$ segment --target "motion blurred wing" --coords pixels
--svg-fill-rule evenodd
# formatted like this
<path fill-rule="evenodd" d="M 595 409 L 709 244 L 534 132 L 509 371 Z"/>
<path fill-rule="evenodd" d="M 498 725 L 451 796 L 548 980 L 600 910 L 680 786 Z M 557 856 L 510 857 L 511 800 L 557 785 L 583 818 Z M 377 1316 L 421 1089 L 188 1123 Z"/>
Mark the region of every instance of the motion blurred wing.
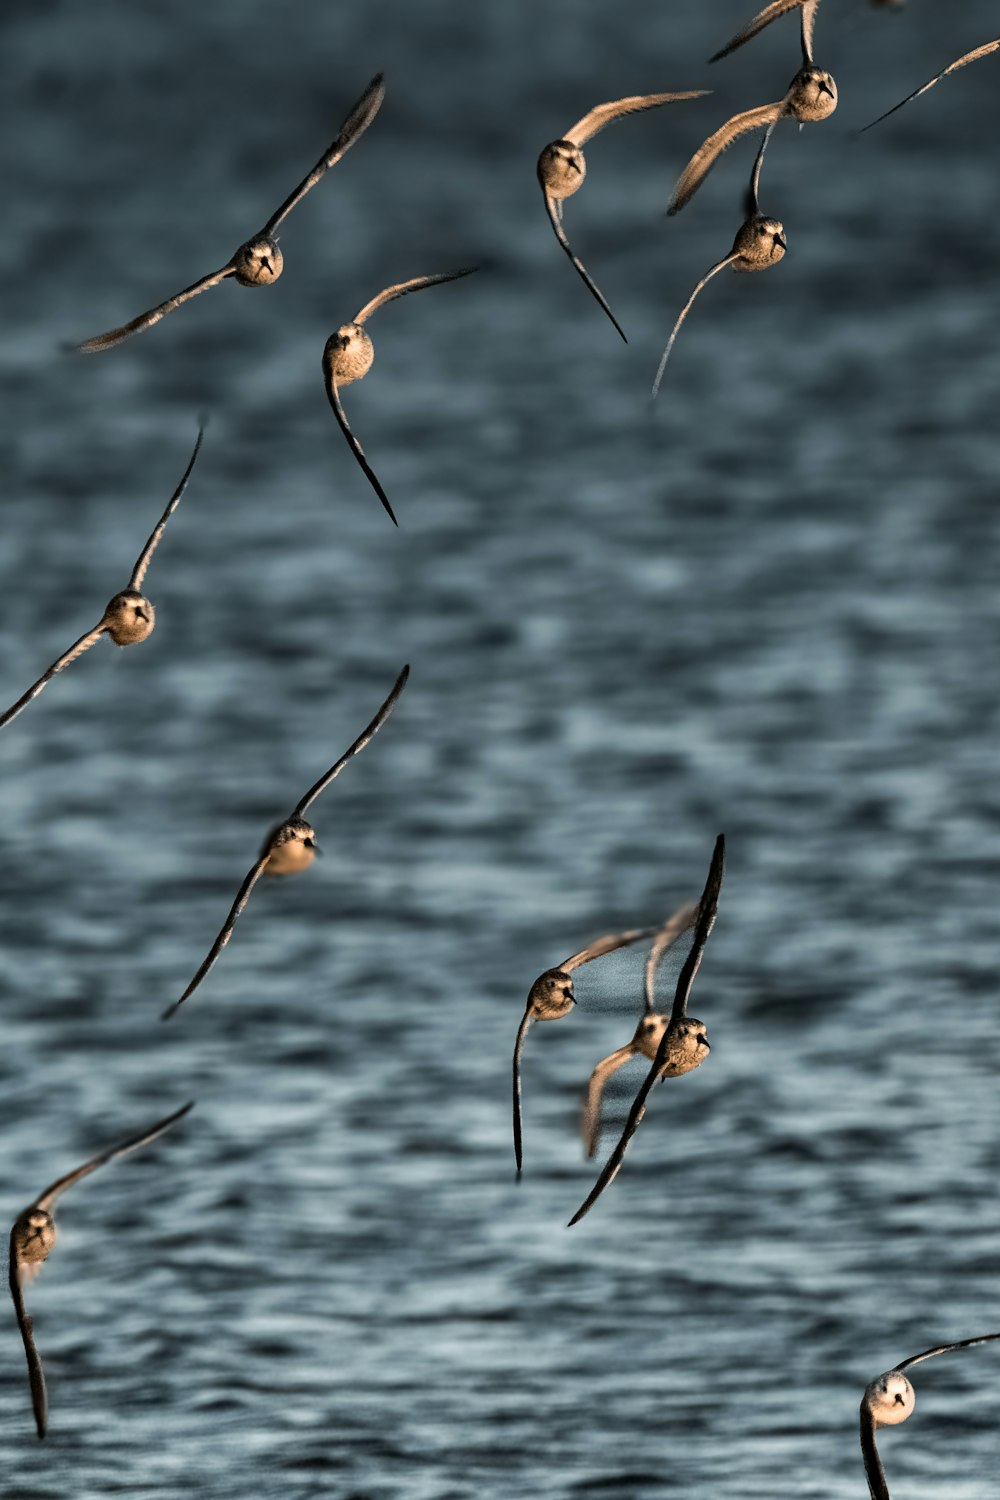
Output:
<path fill-rule="evenodd" d="M 190 1111 L 194 1105 L 194 1101 L 190 1101 L 179 1109 L 140 1132 L 98 1154 L 76 1169 L 57 1180 L 46 1189 L 33 1206 L 49 1213 L 55 1200 L 68 1188 L 103 1165 L 155 1140 Z"/>
<path fill-rule="evenodd" d="M 292 818 L 301 817 L 313 802 L 340 773 L 350 760 L 366 746 L 390 716 L 407 682 L 410 668 L 405 664 L 391 690 L 374 717 L 361 734 L 330 769 L 306 794 L 294 810 Z"/>
<path fill-rule="evenodd" d="M 200 450 L 204 434 L 204 423 L 199 428 L 195 446 L 185 471 L 166 508 L 148 540 L 136 563 L 128 586 L 133 590 L 140 591 L 153 554 L 169 519 L 178 505 L 186 487 Z"/>
<path fill-rule="evenodd" d="M 616 1051 L 597 1064 L 590 1077 L 585 1098 L 582 1122 L 582 1131 L 586 1156 L 592 1159 L 596 1150 L 600 1133 L 601 1107 L 604 1089 L 608 1079 L 636 1054 L 637 1049 L 632 1042 Z"/>
<path fill-rule="evenodd" d="M 191 298 L 216 285 L 235 271 L 234 263 L 230 262 L 220 270 L 205 277 L 151 310 L 140 315 L 128 323 L 76 346 L 76 352 L 83 353 L 101 352 L 113 347 L 135 334 L 150 328 L 171 312 Z"/>
<path fill-rule="evenodd" d="M 76 641 L 72 647 L 52 664 L 38 681 L 0 717 L 0 728 L 4 727 L 16 717 L 42 690 L 52 677 L 60 672 L 96 643 L 104 632 L 106 627 L 102 622 Z"/>
<path fill-rule="evenodd" d="M 307 176 L 283 203 L 261 231 L 262 236 L 271 238 L 275 230 L 300 201 L 343 156 L 373 121 L 384 99 L 384 74 L 377 73 L 344 122 L 337 137 Z"/>
<path fill-rule="evenodd" d="M 230 939 L 237 920 L 244 908 L 254 887 L 266 868 L 271 851 L 269 846 L 248 873 L 242 884 L 224 924 L 205 959 L 181 996 L 162 1013 L 161 1020 L 170 1019 L 180 1006 L 193 994 L 212 967 Z"/>
<path fill-rule="evenodd" d="M 679 178 L 668 213 L 672 215 L 678 212 L 688 203 L 720 156 L 737 140 L 750 131 L 772 125 L 786 112 L 785 101 L 780 101 L 735 115 L 715 132 L 696 152 Z"/>
<path fill-rule="evenodd" d="M 611 122 L 625 115 L 645 111 L 672 102 L 687 100 L 704 96 L 711 91 L 701 90 L 632 96 L 597 106 L 573 126 L 563 138 L 580 147 Z"/>
<path fill-rule="evenodd" d="M 862 133 L 884 120 L 908 103 L 925 93 L 944 78 L 973 62 L 1000 49 L 1000 37 L 983 45 L 962 56 L 894 106 L 862 129 Z"/>

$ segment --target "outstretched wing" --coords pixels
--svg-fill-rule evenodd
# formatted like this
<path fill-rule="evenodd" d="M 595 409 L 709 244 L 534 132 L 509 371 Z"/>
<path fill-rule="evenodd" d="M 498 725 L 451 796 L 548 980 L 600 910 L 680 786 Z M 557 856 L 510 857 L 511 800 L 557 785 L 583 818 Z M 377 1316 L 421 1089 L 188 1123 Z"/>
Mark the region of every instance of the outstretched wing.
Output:
<path fill-rule="evenodd" d="M 709 62 L 715 62 L 727 56 L 755 37 L 770 23 L 800 6 L 801 10 L 801 35 L 803 56 L 807 65 L 812 62 L 813 37 L 816 11 L 820 0 L 772 0 L 753 20 L 719 51 L 710 58 Z"/>
<path fill-rule="evenodd" d="M 19 1273 L 14 1232 L 12 1229 L 9 1242 L 9 1284 L 17 1320 L 26 1356 L 33 1409 L 39 1439 L 45 1438 L 47 1419 L 47 1399 L 43 1368 L 34 1340 L 32 1320 L 28 1315 L 25 1307 Z"/>
<path fill-rule="evenodd" d="M 609 123 L 624 115 L 645 111 L 668 103 L 701 97 L 712 91 L 695 90 L 689 91 L 632 96 L 596 106 L 567 132 L 563 138 L 581 147 Z"/>
<path fill-rule="evenodd" d="M 140 315 L 126 324 L 89 340 L 75 347 L 76 352 L 83 353 L 101 352 L 113 347 L 135 334 L 150 328 L 171 312 L 191 298 L 214 286 L 235 272 L 235 264 L 231 262 L 219 270 L 203 278 L 156 307 Z"/>
<path fill-rule="evenodd" d="M 660 1056 L 658 1051 L 657 1058 L 651 1066 L 634 1100 L 622 1133 L 590 1193 L 569 1222 L 570 1228 L 583 1218 L 606 1188 L 614 1179 L 620 1169 L 627 1146 L 643 1117 L 647 1098 L 659 1075 Z"/>
<path fill-rule="evenodd" d="M 460 279 L 477 271 L 480 267 L 466 267 L 449 272 L 415 278 L 388 287 L 367 303 L 357 315 L 355 322 L 360 325 L 385 304 L 416 291 L 435 285 Z"/>
<path fill-rule="evenodd" d="M 599 937 L 557 967 L 565 973 L 569 973 L 584 964 L 622 948 L 652 936 L 655 929 L 647 928 L 634 929 L 618 934 L 610 934 Z"/>
<path fill-rule="evenodd" d="M 532 1019 L 530 1002 L 518 1027 L 513 1059 L 513 1130 L 516 1170 L 519 1177 L 522 1169 L 522 1138 L 520 1066 L 525 1038 Z"/>
<path fill-rule="evenodd" d="M 602 308 L 619 333 L 623 341 L 627 343 L 626 335 L 611 310 L 605 298 L 591 278 L 583 264 L 574 253 L 571 248 L 562 225 L 556 203 L 545 190 L 543 184 L 543 194 L 549 218 L 558 241 L 592 295 Z"/>
<path fill-rule="evenodd" d="M 103 621 L 76 641 L 73 646 L 52 664 L 38 681 L 0 717 L 0 729 L 12 721 L 42 690 L 50 680 L 97 642 L 106 629 Z"/>
<path fill-rule="evenodd" d="M 698 906 L 693 903 L 686 903 L 677 910 L 657 932 L 647 957 L 644 987 L 644 1003 L 646 1015 L 655 1012 L 655 980 L 657 969 L 665 954 L 681 935 L 693 925 L 698 914 Z"/>
<path fill-rule="evenodd" d="M 205 426 L 204 421 L 199 427 L 197 439 L 192 454 L 185 471 L 166 508 L 148 540 L 135 565 L 129 584 L 131 589 L 141 592 L 142 585 L 153 554 L 169 519 L 179 502 L 186 487 L 200 450 L 204 434 Z"/>
<path fill-rule="evenodd" d="M 591 1159 L 595 1153 L 600 1133 L 601 1105 L 604 1089 L 608 1079 L 635 1055 L 637 1050 L 634 1043 L 630 1043 L 611 1054 L 596 1065 L 588 1082 L 582 1118 L 582 1131 L 586 1156 Z"/>
<path fill-rule="evenodd" d="M 707 880 L 699 905 L 693 942 L 678 977 L 669 1025 L 660 1044 L 657 1061 L 662 1062 L 661 1052 L 665 1057 L 668 1034 L 680 1019 L 685 1016 L 689 994 L 700 965 L 706 944 L 715 922 L 724 872 L 725 838 L 721 833 L 716 840 Z"/>
<path fill-rule="evenodd" d="M 338 136 L 306 177 L 283 203 L 263 228 L 261 236 L 272 237 L 276 229 L 298 203 L 342 157 L 373 121 L 384 99 L 384 75 L 380 72 L 372 80 L 342 125 Z"/>
<path fill-rule="evenodd" d="M 328 399 L 343 433 L 359 464 L 369 481 L 394 525 L 398 525 L 390 502 L 380 482 L 367 460 L 363 448 L 350 427 L 339 396 L 339 389 L 335 379 L 330 375 L 327 379 L 326 384 Z"/>
<path fill-rule="evenodd" d="M 386 721 L 392 712 L 409 676 L 409 666 L 405 664 L 390 692 L 367 727 L 323 777 L 306 793 L 292 813 L 292 818 L 301 817 L 313 802 L 340 773 L 349 761 L 365 747 Z"/>
<path fill-rule="evenodd" d="M 182 1107 L 138 1133 L 98 1154 L 73 1171 L 58 1179 L 46 1189 L 33 1206 L 49 1213 L 54 1202 L 65 1190 L 103 1165 L 155 1140 L 190 1111 L 194 1106 L 194 1101 L 190 1101 Z"/>
<path fill-rule="evenodd" d="M 1000 1339 L 1000 1333 L 994 1333 L 936 1346 L 903 1361 L 893 1368 L 901 1371 L 938 1355 L 962 1348 L 971 1347 Z"/>
<path fill-rule="evenodd" d="M 203 962 L 179 999 L 171 1004 L 161 1015 L 161 1020 L 170 1019 L 180 1006 L 193 994 L 214 964 L 231 937 L 237 920 L 244 908 L 255 885 L 262 875 L 270 857 L 269 845 L 244 880 L 222 928 Z"/>
<path fill-rule="evenodd" d="M 973 62 L 1000 49 L 1000 37 L 982 45 L 959 58 L 868 125 L 862 128 L 862 133 L 884 120 L 908 103 L 925 93 L 944 78 Z"/>
<path fill-rule="evenodd" d="M 716 274 L 741 258 L 737 253 L 733 252 L 725 258 L 713 266 L 697 284 L 677 319 L 658 366 L 651 392 L 651 399 L 656 400 L 673 346 L 680 329 L 696 299 L 705 286 Z"/>
<path fill-rule="evenodd" d="M 783 100 L 744 112 L 733 117 L 708 138 L 693 156 L 678 180 L 668 212 L 672 215 L 678 212 L 688 203 L 720 156 L 737 140 L 750 131 L 773 124 L 787 111 Z"/>
<path fill-rule="evenodd" d="M 871 1500 L 890 1500 L 883 1466 L 877 1449 L 875 1419 L 867 1400 L 863 1398 L 860 1410 L 860 1439 L 865 1469 Z"/>

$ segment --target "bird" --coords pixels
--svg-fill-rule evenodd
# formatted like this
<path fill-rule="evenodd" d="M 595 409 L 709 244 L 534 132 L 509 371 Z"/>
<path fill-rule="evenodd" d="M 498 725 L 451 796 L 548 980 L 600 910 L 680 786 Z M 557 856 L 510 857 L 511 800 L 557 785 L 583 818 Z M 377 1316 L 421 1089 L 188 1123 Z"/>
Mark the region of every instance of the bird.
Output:
<path fill-rule="evenodd" d="M 704 1023 L 687 1015 L 687 1002 L 715 921 L 724 871 L 725 839 L 721 833 L 716 839 L 707 879 L 698 907 L 693 942 L 678 976 L 669 1022 L 661 1038 L 646 1076 L 633 1102 L 623 1131 L 590 1193 L 569 1222 L 570 1228 L 583 1218 L 618 1173 L 628 1144 L 645 1112 L 646 1101 L 655 1083 L 664 1078 L 680 1076 L 701 1065 L 710 1050 Z"/>
<path fill-rule="evenodd" d="M 804 66 L 810 66 L 813 62 L 813 39 L 816 14 L 821 0 L 772 0 L 732 39 L 708 60 L 713 63 L 727 56 L 755 37 L 770 23 L 798 7 L 800 8 L 801 42 Z"/>
<path fill-rule="evenodd" d="M 557 239 L 591 293 L 603 309 L 623 340 L 628 341 L 604 297 L 570 246 L 562 224 L 562 207 L 564 200 L 577 192 L 583 183 L 587 170 L 582 146 L 607 125 L 624 115 L 644 111 L 667 103 L 703 97 L 709 91 L 696 90 L 628 97 L 596 106 L 562 137 L 546 145 L 538 158 L 537 173 L 551 224 Z"/>
<path fill-rule="evenodd" d="M 901 1362 L 869 1383 L 865 1390 L 860 1409 L 860 1439 L 867 1480 L 872 1500 L 890 1500 L 886 1479 L 876 1442 L 876 1431 L 879 1427 L 901 1424 L 913 1413 L 915 1402 L 914 1389 L 904 1370 L 938 1355 L 1000 1339 L 1000 1333 L 992 1333 L 933 1347 Z"/>
<path fill-rule="evenodd" d="M 838 90 L 832 74 L 809 63 L 797 72 L 781 100 L 734 115 L 698 148 L 678 180 L 668 212 L 673 216 L 688 203 L 723 152 L 746 133 L 764 127 L 770 132 L 780 119 L 790 117 L 802 123 L 820 121 L 830 116 L 838 105 Z"/>
<path fill-rule="evenodd" d="M 241 286 L 252 287 L 268 286 L 280 276 L 283 268 L 283 255 L 278 243 L 277 229 L 302 199 L 345 154 L 373 121 L 384 99 L 383 73 L 379 73 L 372 80 L 345 120 L 337 137 L 306 177 L 270 218 L 261 230 L 240 246 L 226 264 L 160 304 L 119 327 L 74 346 L 76 352 L 88 354 L 110 349 L 130 337 L 151 327 L 191 298 L 215 286 L 232 275 Z"/>
<path fill-rule="evenodd" d="M 908 103 L 925 93 L 944 78 L 977 60 L 1000 50 L 1000 37 L 982 45 L 963 55 L 876 119 L 865 126 L 858 133 L 863 133 L 887 118 Z"/>
<path fill-rule="evenodd" d="M 78 1181 L 108 1162 L 152 1142 L 193 1109 L 193 1100 L 140 1133 L 100 1153 L 49 1186 L 15 1220 L 9 1239 L 9 1286 L 26 1356 L 33 1409 L 38 1437 L 44 1439 L 47 1427 L 47 1397 L 43 1370 L 34 1339 L 32 1319 L 27 1315 L 22 1288 L 37 1277 L 58 1239 L 53 1209 L 57 1198 Z"/>
<path fill-rule="evenodd" d="M 410 669 L 407 664 L 399 674 L 390 693 L 362 733 L 299 802 L 288 817 L 267 834 L 257 860 L 244 879 L 223 926 L 202 963 L 181 996 L 162 1013 L 161 1020 L 167 1021 L 195 991 L 213 966 L 232 935 L 236 922 L 262 874 L 281 876 L 293 874 L 309 867 L 319 851 L 314 826 L 303 817 L 309 807 L 336 778 L 351 759 L 365 747 L 389 717 L 408 679 Z"/>
<path fill-rule="evenodd" d="M 653 400 L 657 396 L 676 337 L 694 302 L 703 288 L 717 273 L 730 266 L 737 272 L 756 272 L 765 270 L 782 259 L 787 248 L 783 223 L 761 214 L 758 198 L 761 169 L 770 134 L 769 130 L 764 136 L 755 161 L 744 205 L 746 217 L 738 232 L 729 255 L 714 265 L 697 284 L 677 319 L 658 366 L 651 393 Z"/>
<path fill-rule="evenodd" d="M 647 958 L 645 977 L 644 1012 L 631 1041 L 598 1063 L 590 1076 L 585 1097 L 582 1121 L 582 1128 L 586 1157 L 592 1158 L 596 1150 L 600 1129 L 601 1102 L 605 1085 L 612 1074 L 635 1056 L 643 1056 L 652 1061 L 656 1054 L 660 1040 L 669 1022 L 669 1015 L 656 1012 L 654 997 L 656 972 L 663 957 L 680 936 L 693 925 L 697 915 L 697 906 L 688 902 L 674 913 L 656 935 Z M 691 1067 L 698 1065 L 696 1060 L 692 1060 Z"/>
<path fill-rule="evenodd" d="M 556 967 L 544 971 L 533 983 L 529 991 L 526 1008 L 518 1029 L 513 1057 L 513 1128 L 516 1169 L 519 1177 L 522 1170 L 522 1136 L 520 1062 L 526 1035 L 532 1022 L 559 1019 L 568 1014 L 576 1002 L 573 990 L 572 972 L 584 964 L 655 935 L 655 929 L 647 927 L 599 937 Z"/>
<path fill-rule="evenodd" d="M 393 523 L 398 525 L 392 507 L 380 482 L 368 462 L 363 449 L 350 427 L 339 396 L 340 388 L 363 378 L 370 368 L 374 358 L 373 343 L 364 325 L 369 317 L 388 302 L 428 287 L 462 278 L 473 273 L 479 267 L 469 267 L 445 273 L 415 278 L 388 287 L 368 302 L 352 321 L 343 325 L 327 339 L 323 350 L 322 365 L 328 398 L 337 420 L 351 449 Z"/>
<path fill-rule="evenodd" d="M 181 499 L 200 451 L 205 429 L 203 423 L 199 429 L 194 449 L 185 471 L 167 506 L 137 560 L 127 587 L 111 599 L 97 625 L 83 635 L 47 669 L 45 673 L 0 717 L 0 730 L 15 719 L 30 702 L 39 695 L 49 681 L 94 645 L 106 633 L 116 646 L 124 647 L 144 641 L 152 633 L 155 623 L 155 608 L 142 592 L 142 587 L 150 562 L 168 521 Z"/>

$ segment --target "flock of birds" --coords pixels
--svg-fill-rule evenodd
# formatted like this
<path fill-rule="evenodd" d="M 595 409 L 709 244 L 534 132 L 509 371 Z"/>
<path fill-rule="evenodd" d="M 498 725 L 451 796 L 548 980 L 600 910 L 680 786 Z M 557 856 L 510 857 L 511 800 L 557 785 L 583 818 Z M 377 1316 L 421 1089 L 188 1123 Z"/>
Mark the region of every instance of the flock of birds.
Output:
<path fill-rule="evenodd" d="M 725 839 L 718 835 L 700 900 L 680 906 L 663 925 L 602 936 L 534 980 L 517 1033 L 513 1058 L 513 1133 L 517 1174 L 522 1172 L 521 1059 L 530 1024 L 563 1018 L 574 1008 L 573 971 L 632 944 L 651 942 L 645 968 L 644 1008 L 631 1040 L 596 1064 L 587 1085 L 581 1121 L 587 1158 L 597 1153 L 604 1088 L 611 1076 L 637 1056 L 649 1064 L 619 1137 L 587 1198 L 568 1222 L 577 1224 L 617 1176 L 656 1083 L 692 1072 L 711 1052 L 704 1022 L 687 1013 L 690 994 L 715 922 L 724 875 Z M 781 100 L 738 113 L 716 130 L 695 152 L 679 178 L 669 210 L 675 214 L 688 204 L 722 153 L 746 134 L 764 131 L 750 174 L 745 215 L 729 254 L 709 269 L 680 313 L 657 370 L 653 393 L 658 390 L 678 332 L 702 287 L 725 267 L 751 273 L 780 262 L 786 248 L 784 226 L 760 212 L 759 193 L 764 155 L 773 130 L 782 119 L 821 122 L 836 110 L 839 92 L 831 74 L 815 65 L 813 46 L 819 0 L 773 0 L 710 60 L 724 58 L 784 14 L 799 10 L 802 62 Z M 267 287 L 283 272 L 283 257 L 276 232 L 294 208 L 372 124 L 384 97 L 383 75 L 376 75 L 348 115 L 335 141 L 259 232 L 240 246 L 226 264 L 131 321 L 74 347 L 87 354 L 110 350 L 229 277 L 246 287 Z M 27 1361 L 31 1400 L 39 1439 L 47 1430 L 47 1397 L 43 1371 L 24 1301 L 24 1286 L 35 1278 L 56 1243 L 55 1204 L 63 1192 L 108 1162 L 154 1142 L 192 1110 L 191 1101 L 149 1127 L 92 1157 L 48 1186 L 15 1220 L 9 1240 L 9 1285 Z M 199 988 L 231 938 L 237 921 L 260 877 L 291 875 L 309 867 L 319 850 L 314 827 L 305 813 L 388 720 L 409 678 L 405 665 L 371 722 L 265 839 L 210 950 L 179 997 L 162 1013 L 165 1021 Z M 549 218 L 559 242 L 588 289 L 624 339 L 624 333 L 601 292 L 569 244 L 563 225 L 563 202 L 580 188 L 587 172 L 582 147 L 606 125 L 625 115 L 704 95 L 700 90 L 622 98 L 596 107 L 540 153 L 537 171 Z M 0 717 L 0 729 L 16 719 L 55 677 L 106 635 L 119 647 L 147 640 L 155 625 L 155 609 L 142 590 L 152 557 L 191 477 L 205 436 L 203 422 L 185 471 L 137 560 L 127 586 L 113 596 L 96 625 L 79 638 Z M 474 267 L 404 280 L 383 290 L 326 340 L 321 363 L 328 397 L 347 442 L 391 520 L 396 521 L 390 502 L 348 423 L 339 389 L 365 376 L 375 354 L 365 323 L 379 308 L 398 297 L 470 274 Z M 932 1357 L 1000 1339 L 1000 1331 L 936 1346 L 900 1362 L 867 1385 L 861 1404 L 861 1447 L 872 1500 L 890 1500 L 876 1439 L 877 1428 L 904 1422 L 914 1409 L 914 1390 L 905 1370 Z M 669 1013 L 656 1008 L 656 973 L 667 953 L 689 932 L 692 940 L 679 972 Z M 961 56 L 879 118 L 884 119 L 952 73 L 1000 49 L 999 37 Z M 904 0 L 871 0 L 875 6 L 899 6 Z"/>

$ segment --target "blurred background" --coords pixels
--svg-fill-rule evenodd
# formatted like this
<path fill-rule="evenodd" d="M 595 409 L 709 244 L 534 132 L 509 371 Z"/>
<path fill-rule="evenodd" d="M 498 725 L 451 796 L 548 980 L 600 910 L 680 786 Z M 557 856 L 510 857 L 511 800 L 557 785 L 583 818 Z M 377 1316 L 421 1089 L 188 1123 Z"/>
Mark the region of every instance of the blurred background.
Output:
<path fill-rule="evenodd" d="M 667 333 L 696 280 L 731 248 L 757 139 L 734 146 L 678 219 L 663 216 L 675 178 L 698 144 L 733 112 L 781 97 L 800 60 L 794 16 L 713 69 L 704 60 L 752 15 L 755 3 L 366 3 L 8 0 L 2 30 L 0 709 L 101 616 L 183 471 L 201 411 L 212 416 L 200 462 L 146 580 L 158 629 L 138 651 L 98 643 L 0 735 L 0 1197 L 6 1222 L 62 1171 L 191 1097 L 199 1107 L 174 1134 L 76 1188 L 59 1213 L 64 1240 L 28 1299 L 50 1385 L 51 1437 L 38 1446 L 14 1314 L 0 1342 L 0 1470 L 17 1500 L 109 1497 L 497 1499 L 518 1495 L 848 1500 L 865 1494 L 856 1412 L 867 1379 L 927 1345 L 1000 1327 L 997 1184 L 998 568 L 996 57 L 972 66 L 858 141 L 851 133 L 997 28 L 989 0 L 881 11 L 861 0 L 828 0 L 817 19 L 817 60 L 836 74 L 842 104 L 822 127 L 779 126 L 766 161 L 761 207 L 784 221 L 790 252 L 771 275 L 715 278 L 683 328 L 655 409 L 648 392 Z M 601 932 L 656 919 L 700 891 L 717 831 L 730 851 L 719 917 L 691 1002 L 713 1041 L 708 1065 L 656 1092 L 618 1180 L 580 1227 L 564 1228 L 596 1175 L 579 1145 L 579 1099 L 593 1064 L 630 1037 L 640 1008 L 641 951 L 581 970 L 575 1013 L 530 1033 L 524 1057 L 525 1175 L 515 1186 L 510 1135 L 510 1053 L 531 979 Z M 920 1367 L 916 1416 L 881 1440 L 891 1487 L 912 1500 L 982 1497 L 997 1473 L 1000 1358 L 989 1346 Z M 59 349 L 121 323 L 223 263 L 304 176 L 377 69 L 388 94 L 372 129 L 283 226 L 284 277 L 264 294 L 225 283 L 113 352 L 82 360 Z M 219 965 L 170 1027 L 158 1023 L 205 953 L 264 835 L 359 732 L 407 659 L 413 676 L 393 720 L 314 809 L 326 857 L 302 878 L 260 885 Z M 624 346 L 554 243 L 534 173 L 538 151 L 598 102 L 628 94 L 693 88 L 714 94 L 616 123 L 587 147 L 587 185 L 565 206 L 568 234 L 630 336 Z M 393 530 L 328 411 L 319 363 L 325 338 L 386 283 L 472 262 L 489 269 L 389 307 L 371 322 L 377 361 L 344 404 L 401 521 Z M 643 1072 L 635 1063 L 610 1090 L 603 1158 Z"/>

